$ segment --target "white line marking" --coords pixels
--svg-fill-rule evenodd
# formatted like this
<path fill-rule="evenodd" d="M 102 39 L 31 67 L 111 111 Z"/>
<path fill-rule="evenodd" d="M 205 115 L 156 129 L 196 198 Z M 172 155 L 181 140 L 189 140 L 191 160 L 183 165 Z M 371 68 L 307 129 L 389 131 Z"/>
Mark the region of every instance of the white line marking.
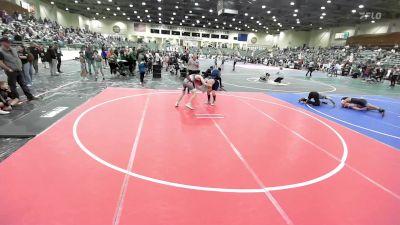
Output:
<path fill-rule="evenodd" d="M 136 134 L 132 148 L 127 169 L 127 171 L 132 171 L 133 164 L 136 154 L 139 141 L 141 135 L 145 117 L 146 115 L 150 97 L 150 95 L 148 95 L 145 103 L 144 108 Z M 126 173 L 124 179 L 121 189 L 120 196 L 116 210 L 114 217 L 113 223 L 114 225 L 118 225 L 119 223 L 122 212 L 127 189 L 130 176 Z"/>
<path fill-rule="evenodd" d="M 227 136 L 220 126 L 217 124 L 215 120 L 213 120 L 213 122 L 215 126 L 230 146 L 236 155 L 240 160 L 247 170 L 251 175 L 258 185 L 263 189 L 265 194 L 269 201 L 273 204 L 275 208 L 284 220 L 288 225 L 293 225 L 293 223 L 286 212 L 283 209 L 278 202 L 269 191 L 267 191 L 265 186 L 264 184 L 255 172 L 244 158 L 240 152 L 233 143 Z"/>
<path fill-rule="evenodd" d="M 210 116 L 206 117 L 194 117 L 197 119 L 222 119 L 225 117 L 221 116 L 215 116 L 213 117 Z"/>
<path fill-rule="evenodd" d="M 230 96 L 247 99 L 250 99 L 280 106 L 303 114 L 319 122 L 333 131 L 340 140 L 343 148 L 343 155 L 340 164 L 330 172 L 319 177 L 303 182 L 286 185 L 267 187 L 263 189 L 224 188 L 199 186 L 183 184 L 158 179 L 138 174 L 124 169 L 108 162 L 91 152 L 81 141 L 78 135 L 78 128 L 80 121 L 86 114 L 99 107 L 115 101 L 147 95 L 164 94 L 176 94 L 179 92 L 155 92 L 151 93 L 147 93 L 131 95 L 117 98 L 106 101 L 93 106 L 87 109 L 78 116 L 75 121 L 72 129 L 74 141 L 75 141 L 79 148 L 94 160 L 114 170 L 144 180 L 151 182 L 174 187 L 202 191 L 236 193 L 262 193 L 266 191 L 270 191 L 283 190 L 302 187 L 317 183 L 327 179 L 339 172 L 343 168 L 344 162 L 347 158 L 348 151 L 347 146 L 340 134 L 330 126 L 316 117 L 304 111 L 291 106 L 265 100 L 249 97 L 221 94 L 223 96 Z"/>
<path fill-rule="evenodd" d="M 196 116 L 224 116 L 221 114 L 193 114 Z"/>
<path fill-rule="evenodd" d="M 53 92 L 57 90 L 70 85 L 76 83 L 80 81 L 72 81 L 74 82 L 70 82 L 66 84 L 59 86 L 55 88 L 39 94 L 35 96 L 38 97 L 39 97 L 48 93 Z"/>
<path fill-rule="evenodd" d="M 241 100 L 241 101 L 254 109 L 265 116 L 269 118 L 273 121 L 300 138 L 304 141 L 315 147 L 337 161 L 341 160 L 335 156 L 325 149 L 311 141 L 306 138 L 297 132 L 288 127 L 277 120 L 256 107 L 245 101 Z M 400 195 L 397 194 L 382 185 L 375 181 L 374 180 L 348 164 L 345 164 L 345 166 L 374 185 L 391 195 L 399 200 L 400 200 Z"/>
<path fill-rule="evenodd" d="M 281 90 L 277 89 L 261 88 L 247 86 L 234 84 L 224 81 L 224 84 L 227 84 L 233 86 L 245 88 L 250 89 L 266 91 L 278 92 L 295 93 L 304 93 L 307 91 L 289 90 Z M 323 91 L 318 91 L 321 93 L 327 93 L 334 92 L 337 90 L 334 86 L 320 82 L 312 80 L 309 81 L 313 82 L 328 86 L 332 88 L 331 90 Z M 298 80 L 300 79 L 293 78 L 292 79 Z"/>
<path fill-rule="evenodd" d="M 371 129 L 360 126 L 343 120 L 337 118 L 329 115 L 318 110 L 308 105 L 306 106 L 310 108 L 310 109 L 318 113 L 333 119 L 344 123 L 362 129 L 372 132 L 382 135 L 398 139 L 400 139 L 400 137 L 399 136 L 395 136 L 390 134 L 388 134 Z"/>

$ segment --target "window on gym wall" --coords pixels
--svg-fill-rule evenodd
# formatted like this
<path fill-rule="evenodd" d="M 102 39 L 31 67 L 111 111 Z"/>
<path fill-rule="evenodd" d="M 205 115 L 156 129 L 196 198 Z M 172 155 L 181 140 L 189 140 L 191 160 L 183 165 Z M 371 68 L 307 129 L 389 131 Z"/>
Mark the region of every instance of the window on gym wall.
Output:
<path fill-rule="evenodd" d="M 217 34 L 211 34 L 211 38 L 215 39 L 219 39 L 219 35 Z"/>
<path fill-rule="evenodd" d="M 203 32 L 202 37 L 206 38 L 210 38 L 210 34 L 204 33 Z"/>
<path fill-rule="evenodd" d="M 190 32 L 184 32 L 183 31 L 182 36 L 190 36 Z"/>
<path fill-rule="evenodd" d="M 229 36 L 227 35 L 221 35 L 221 39 L 229 39 Z"/>
<path fill-rule="evenodd" d="M 182 33 L 179 31 L 172 31 L 172 35 L 176 35 L 178 36 Z"/>
<path fill-rule="evenodd" d="M 169 35 L 170 34 L 170 30 L 161 30 L 161 33 L 164 34 L 168 34 Z"/>
<path fill-rule="evenodd" d="M 151 29 L 151 33 L 155 33 L 159 34 L 160 32 L 160 30 L 158 29 Z"/>
<path fill-rule="evenodd" d="M 200 37 L 200 33 L 192 33 L 192 37 Z"/>

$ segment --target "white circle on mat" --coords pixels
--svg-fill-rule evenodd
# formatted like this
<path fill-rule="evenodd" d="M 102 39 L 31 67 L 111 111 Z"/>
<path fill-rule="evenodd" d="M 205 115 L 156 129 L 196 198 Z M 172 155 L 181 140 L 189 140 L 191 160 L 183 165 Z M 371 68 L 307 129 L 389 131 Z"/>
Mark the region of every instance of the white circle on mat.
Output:
<path fill-rule="evenodd" d="M 179 188 L 202 191 L 233 193 L 260 193 L 268 191 L 273 191 L 290 189 L 302 187 L 317 183 L 327 179 L 336 174 L 344 167 L 348 156 L 348 150 L 347 145 L 344 139 L 336 130 L 326 123 L 318 118 L 310 114 L 293 107 L 292 107 L 278 103 L 251 97 L 232 95 L 223 95 L 227 96 L 239 98 L 259 101 L 283 107 L 300 113 L 313 119 L 314 119 L 331 130 L 339 139 L 342 145 L 343 151 L 342 157 L 340 158 L 340 162 L 334 169 L 323 175 L 307 181 L 284 185 L 250 189 L 248 188 L 228 188 L 214 187 L 198 186 L 172 182 L 151 177 L 139 174 L 122 168 L 110 163 L 96 155 L 83 144 L 78 135 L 78 129 L 81 119 L 90 112 L 97 108 L 112 102 L 130 98 L 149 95 L 170 94 L 177 94 L 177 92 L 152 92 L 150 93 L 136 94 L 113 99 L 94 105 L 87 109 L 78 116 L 74 122 L 72 131 L 74 139 L 79 148 L 96 161 L 104 165 L 105 166 L 117 171 L 140 179 L 159 184 Z"/>

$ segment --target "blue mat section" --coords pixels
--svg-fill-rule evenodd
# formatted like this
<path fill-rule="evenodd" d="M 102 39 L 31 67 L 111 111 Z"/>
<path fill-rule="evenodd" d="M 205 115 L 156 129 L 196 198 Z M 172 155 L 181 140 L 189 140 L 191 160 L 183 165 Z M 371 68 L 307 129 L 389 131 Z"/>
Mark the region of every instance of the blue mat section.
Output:
<path fill-rule="evenodd" d="M 383 119 L 380 114 L 375 111 L 358 111 L 342 108 L 340 104 L 341 95 L 330 95 L 330 97 L 336 101 L 336 108 L 326 105 L 322 105 L 318 107 L 312 106 L 308 107 L 298 103 L 298 99 L 302 97 L 308 98 L 305 94 L 268 93 L 272 96 L 292 104 L 306 109 L 310 111 L 361 133 L 400 150 L 400 101 L 396 99 L 379 96 L 365 96 L 369 103 L 385 109 L 386 113 Z M 361 96 L 352 96 L 356 98 Z"/>

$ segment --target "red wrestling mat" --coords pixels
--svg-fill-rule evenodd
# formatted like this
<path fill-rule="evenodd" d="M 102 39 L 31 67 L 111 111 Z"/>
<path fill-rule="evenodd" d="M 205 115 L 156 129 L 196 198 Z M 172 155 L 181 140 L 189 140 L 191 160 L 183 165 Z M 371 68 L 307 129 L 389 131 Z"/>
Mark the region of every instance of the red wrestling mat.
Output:
<path fill-rule="evenodd" d="M 219 93 L 215 108 L 204 104 L 205 96 L 199 95 L 195 102 L 196 110 L 172 107 L 180 94 L 175 91 L 160 91 L 110 88 L 74 111 L 44 133 L 32 140 L 0 165 L 0 224 L 14 225 L 31 224 L 138 224 L 142 225 L 251 224 L 360 225 L 391 225 L 400 222 L 400 180 L 397 175 L 400 170 L 400 153 L 387 146 L 304 110 L 260 93 Z"/>

